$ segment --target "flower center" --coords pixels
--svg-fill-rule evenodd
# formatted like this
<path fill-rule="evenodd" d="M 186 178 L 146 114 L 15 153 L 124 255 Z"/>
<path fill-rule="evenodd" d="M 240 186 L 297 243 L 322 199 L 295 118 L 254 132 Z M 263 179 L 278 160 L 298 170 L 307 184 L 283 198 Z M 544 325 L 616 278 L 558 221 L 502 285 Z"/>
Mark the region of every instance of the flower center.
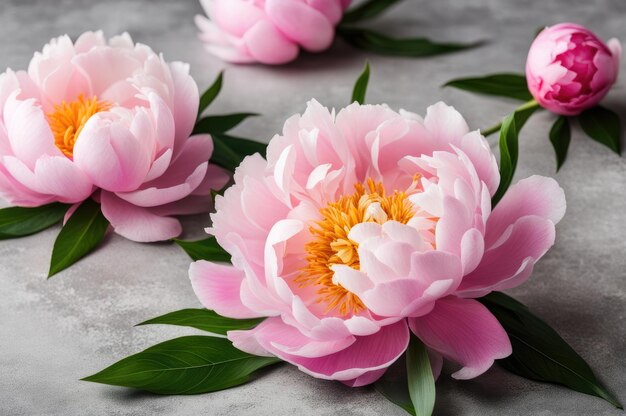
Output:
<path fill-rule="evenodd" d="M 309 228 L 313 238 L 305 246 L 307 264 L 295 280 L 302 287 L 317 286 L 317 302 L 327 304 L 326 313 L 336 309 L 341 316 L 360 313 L 365 307 L 359 298 L 338 284 L 333 283 L 333 265 L 346 265 L 359 271 L 360 265 L 358 253 L 358 244 L 347 236 L 354 225 L 365 222 L 375 222 L 380 224 L 391 220 L 406 224 L 415 214 L 414 206 L 407 198 L 407 192 L 395 191 L 388 196 L 382 183 L 368 179 L 365 184 L 360 183 L 355 185 L 355 191 L 352 195 L 344 196 L 320 209 L 322 219 Z M 414 181 L 414 185 L 418 183 L 418 176 Z"/>
<path fill-rule="evenodd" d="M 99 112 L 107 110 L 111 108 L 111 104 L 105 101 L 100 101 L 95 96 L 90 99 L 85 99 L 82 93 L 75 101 L 69 102 L 63 101 L 59 104 L 55 105 L 52 113 L 47 114 L 48 122 L 54 136 L 56 146 L 69 158 L 73 158 L 73 148 L 78 137 L 84 126 L 91 116 Z"/>

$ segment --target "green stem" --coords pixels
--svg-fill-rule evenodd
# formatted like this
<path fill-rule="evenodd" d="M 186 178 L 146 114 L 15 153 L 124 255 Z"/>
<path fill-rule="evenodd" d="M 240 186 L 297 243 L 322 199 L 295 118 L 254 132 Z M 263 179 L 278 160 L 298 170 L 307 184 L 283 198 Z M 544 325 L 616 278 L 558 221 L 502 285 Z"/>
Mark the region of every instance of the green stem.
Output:
<path fill-rule="evenodd" d="M 502 125 L 502 121 L 486 129 L 482 130 L 481 129 L 481 134 L 485 137 L 487 137 L 492 134 L 497 132 L 501 130 Z M 539 103 L 535 100 L 533 99 L 525 103 L 516 109 L 515 111 L 520 111 L 540 106 L 539 105 Z"/>

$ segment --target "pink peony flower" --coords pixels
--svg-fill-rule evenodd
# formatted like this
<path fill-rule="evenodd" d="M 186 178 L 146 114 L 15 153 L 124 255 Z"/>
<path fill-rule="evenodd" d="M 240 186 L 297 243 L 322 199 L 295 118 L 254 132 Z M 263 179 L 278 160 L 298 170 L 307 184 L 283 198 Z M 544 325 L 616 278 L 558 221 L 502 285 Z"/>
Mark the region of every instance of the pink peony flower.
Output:
<path fill-rule="evenodd" d="M 31 207 L 54 202 L 79 203 L 92 195 L 101 202 L 103 213 L 118 234 L 135 241 L 152 241 L 172 238 L 181 232 L 180 223 L 169 215 L 187 214 L 205 211 L 210 200 L 210 189 L 220 189 L 229 178 L 221 168 L 207 164 L 214 146 L 209 135 L 191 136 L 199 104 L 198 88 L 190 76 L 188 65 L 179 62 L 167 63 L 147 46 L 133 43 L 128 33 L 105 41 L 101 32 L 86 32 L 74 44 L 65 36 L 54 39 L 32 58 L 27 72 L 6 70 L 0 77 L 0 195 L 14 205 Z"/>
<path fill-rule="evenodd" d="M 524 179 L 512 187 L 492 212 L 490 199 L 499 185 L 499 170 L 488 144 L 478 131 L 470 131 L 460 113 L 441 102 L 429 108 L 425 119 L 408 112 L 397 113 L 385 106 L 353 104 L 335 114 L 313 100 L 303 115 L 295 115 L 286 122 L 282 136 L 275 136 L 268 146 L 267 161 L 258 155 L 247 157 L 235 172 L 235 184 L 217 199 L 212 228 L 207 229 L 232 256 L 232 266 L 198 260 L 189 267 L 193 289 L 205 307 L 232 318 L 269 317 L 252 330 L 228 332 L 228 336 L 239 349 L 258 355 L 273 355 L 298 366 L 303 371 L 318 378 L 338 380 L 355 387 L 374 382 L 406 350 L 411 330 L 431 349 L 436 375 L 440 370 L 442 356 L 459 363 L 463 368 L 452 376 L 461 379 L 473 378 L 487 370 L 495 360 L 510 355 L 512 346 L 503 328 L 484 306 L 474 299 L 490 292 L 518 286 L 530 276 L 535 263 L 555 242 L 555 225 L 565 213 L 564 192 L 553 179 L 537 176 Z"/>
<path fill-rule="evenodd" d="M 555 113 L 565 115 L 575 115 L 598 104 L 617 80 L 621 50 L 621 45 L 617 39 L 610 39 L 606 45 L 596 35 L 586 28 L 572 23 L 563 23 L 546 28 L 539 34 L 531 45 L 526 64 L 526 76 L 529 90 L 540 105 Z"/>
<path fill-rule="evenodd" d="M 327 49 L 334 39 L 335 27 L 341 19 L 351 0 L 200 0 L 210 20 L 198 14 L 195 20 L 200 32 L 199 38 L 206 43 L 206 51 L 228 62 L 241 63 L 259 62 L 265 64 L 283 64 L 293 60 L 297 57 L 300 47 L 312 52 L 317 52 Z"/>

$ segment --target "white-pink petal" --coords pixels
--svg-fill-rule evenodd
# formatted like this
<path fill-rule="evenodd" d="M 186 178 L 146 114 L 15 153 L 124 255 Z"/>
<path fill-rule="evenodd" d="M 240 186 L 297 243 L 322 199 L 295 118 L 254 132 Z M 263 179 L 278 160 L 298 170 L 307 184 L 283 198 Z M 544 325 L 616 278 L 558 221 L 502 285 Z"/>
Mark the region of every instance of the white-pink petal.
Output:
<path fill-rule="evenodd" d="M 151 242 L 168 240 L 176 237 L 180 235 L 182 231 L 181 223 L 176 218 L 161 216 L 151 212 L 149 208 L 144 208 L 133 205 L 119 198 L 112 193 L 104 191 L 101 194 L 101 205 L 102 213 L 112 225 L 116 233 L 130 240 L 138 242 Z"/>
<path fill-rule="evenodd" d="M 454 297 L 450 297 L 439 300 L 431 313 L 422 317 L 409 319 L 409 325 L 413 333 L 417 336 L 431 349 L 441 354 L 447 358 L 460 364 L 464 367 L 452 375 L 455 379 L 468 379 L 476 377 L 490 368 L 494 360 L 504 358 L 510 355 L 512 351 L 511 345 L 507 334 L 495 317 L 480 302 L 470 299 L 462 299 Z"/>
<path fill-rule="evenodd" d="M 203 305 L 206 309 L 213 310 L 223 316 L 239 319 L 249 318 L 262 316 L 248 308 L 241 302 L 240 291 L 241 284 L 245 276 L 244 273 L 230 265 L 215 263 L 201 260 L 191 263 L 189 270 L 189 275 L 194 292 Z"/>

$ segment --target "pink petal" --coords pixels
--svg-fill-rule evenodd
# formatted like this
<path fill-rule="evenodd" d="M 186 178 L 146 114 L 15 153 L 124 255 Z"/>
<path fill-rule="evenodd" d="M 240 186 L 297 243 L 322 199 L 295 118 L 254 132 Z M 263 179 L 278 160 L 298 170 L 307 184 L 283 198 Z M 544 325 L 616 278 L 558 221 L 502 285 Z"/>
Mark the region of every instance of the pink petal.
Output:
<path fill-rule="evenodd" d="M 255 24 L 242 38 L 245 45 L 246 45 L 248 54 L 261 63 L 273 65 L 283 64 L 291 61 L 295 59 L 299 53 L 299 49 L 297 45 L 288 39 L 267 20 L 262 20 Z"/>
<path fill-rule="evenodd" d="M 360 387 L 368 385 L 376 381 L 386 372 L 387 368 L 382 368 L 384 369 L 380 369 L 367 372 L 360 376 L 354 379 L 342 381 L 342 383 L 350 387 Z"/>
<path fill-rule="evenodd" d="M 218 191 L 223 189 L 231 180 L 232 173 L 223 168 L 214 164 L 209 164 L 207 168 L 206 175 L 204 179 L 192 193 L 192 195 L 211 195 L 211 191 Z"/>
<path fill-rule="evenodd" d="M 99 97 L 112 85 L 120 80 L 131 77 L 135 71 L 142 68 L 143 64 L 139 56 L 121 48 L 99 47 L 77 56 L 73 58 L 72 63 L 89 79 L 91 86 L 90 93 Z"/>
<path fill-rule="evenodd" d="M 310 51 L 314 52 L 323 50 L 329 47 L 333 40 L 334 36 L 334 27 L 323 14 L 301 2 L 296 2 L 289 0 L 266 0 L 265 10 L 272 21 L 279 29 L 283 33 L 290 39 Z"/>
<path fill-rule="evenodd" d="M 128 239 L 139 242 L 151 242 L 168 240 L 177 237 L 182 231 L 182 227 L 178 220 L 170 217 L 164 217 L 154 214 L 148 209 L 135 206 L 119 198 L 112 193 L 103 191 L 101 194 L 101 206 L 103 214 L 109 221 L 113 227 L 116 233 Z"/>
<path fill-rule="evenodd" d="M 439 144 L 440 148 L 450 143 L 453 144 L 459 139 L 469 132 L 469 128 L 462 116 L 454 107 L 446 105 L 441 101 L 427 108 L 427 113 L 424 119 L 424 124 Z"/>
<path fill-rule="evenodd" d="M 564 215 L 566 207 L 564 192 L 554 179 L 535 175 L 518 182 L 510 187 L 502 199 L 494 209 L 487 222 L 485 244 L 487 249 L 491 246 L 501 237 L 505 230 L 523 216 L 534 215 L 545 218 L 556 224 L 561 220 Z"/>
<path fill-rule="evenodd" d="M 339 23 L 343 15 L 343 9 L 342 4 L 336 0 L 307 0 L 308 4 L 323 14 L 329 21 L 333 26 Z"/>
<path fill-rule="evenodd" d="M 480 180 L 484 182 L 487 186 L 491 195 L 495 193 L 499 184 L 500 178 L 498 167 L 495 156 L 492 152 L 486 139 L 477 131 L 473 131 L 468 133 L 459 139 L 457 143 L 458 147 L 464 152 L 471 161 Z"/>
<path fill-rule="evenodd" d="M 484 253 L 484 237 L 476 228 L 472 228 L 463 235 L 461 242 L 461 259 L 463 267 L 463 275 L 466 275 L 473 271 L 479 265 Z"/>
<path fill-rule="evenodd" d="M 3 166 L 4 160 L 0 157 L 0 196 L 5 200 L 12 205 L 27 207 L 33 207 L 47 204 L 54 201 L 55 197 L 38 193 L 33 190 L 28 188 L 23 184 L 14 178 L 12 174 Z"/>
<path fill-rule="evenodd" d="M 457 199 L 446 196 L 443 200 L 443 214 L 437 224 L 435 233 L 437 250 L 444 251 L 458 255 L 461 255 L 461 245 L 462 239 L 466 232 L 472 228 L 474 219 L 471 211 L 474 207 L 466 205 Z"/>
<path fill-rule="evenodd" d="M 62 156 L 62 154 L 54 143 L 54 138 L 41 108 L 35 104 L 34 100 L 20 101 L 15 99 L 15 93 L 5 103 L 3 116 L 6 128 L 7 135 L 13 154 L 31 169 L 33 169 L 38 158 L 43 155 Z"/>
<path fill-rule="evenodd" d="M 212 154 L 213 150 L 213 141 L 209 135 L 202 134 L 192 136 L 185 140 L 182 148 L 171 163 L 168 169 L 159 177 L 142 185 L 141 189 L 146 189 L 152 187 L 163 189 L 178 185 L 187 182 L 199 166 L 206 165 Z M 192 191 L 200 184 L 199 183 L 193 187 Z"/>
<path fill-rule="evenodd" d="M 99 31 L 93 32 L 94 31 L 89 31 L 80 35 L 74 43 L 74 48 L 76 53 L 82 53 L 86 52 L 95 47 L 102 46 L 106 46 L 106 40 L 103 35 L 103 31 Z"/>
<path fill-rule="evenodd" d="M 64 35 L 57 38 L 53 38 L 47 45 L 45 45 L 42 52 L 35 52 L 35 53 L 29 64 L 28 73 L 32 80 L 41 87 L 45 83 L 45 79 L 51 75 L 56 70 L 65 63 L 70 61 L 74 57 L 75 53 L 74 46 L 69 36 Z"/>
<path fill-rule="evenodd" d="M 430 348 L 440 353 L 445 357 L 464 366 L 451 376 L 457 379 L 468 379 L 473 378 L 483 373 L 490 368 L 495 359 L 505 358 L 511 354 L 512 350 L 508 336 L 496 318 L 481 304 L 474 300 L 448 297 L 439 300 L 431 313 L 422 317 L 409 319 L 409 325 L 412 331 Z"/>
<path fill-rule="evenodd" d="M 146 148 L 149 144 L 133 135 L 121 122 L 109 120 L 99 115 L 107 113 L 99 113 L 89 119 L 77 140 L 74 149 L 74 160 L 77 166 L 90 177 L 94 184 L 106 190 L 114 192 L 123 192 L 135 190 L 139 187 L 148 173 L 152 162 L 153 149 Z"/>
<path fill-rule="evenodd" d="M 52 200 L 67 203 L 79 202 L 87 198 L 93 191 L 93 185 L 86 176 L 70 160 L 63 156 L 43 156 L 37 162 L 33 172 L 21 161 L 15 157 L 7 156 L 2 158 L 3 170 L 12 187 L 18 191 L 18 195 L 26 193 L 31 195 L 22 195 L 17 198 L 27 198 L 26 205 L 41 205 L 40 202 Z"/>
<path fill-rule="evenodd" d="M 235 36 L 240 37 L 255 24 L 259 21 L 265 18 L 264 11 L 251 1 L 235 0 L 201 0 L 201 4 L 212 21 L 213 21 L 223 30 Z"/>
<path fill-rule="evenodd" d="M 333 336 L 327 339 L 318 337 L 313 338 L 302 333 L 295 327 L 286 323 L 277 317 L 267 319 L 252 330 L 246 331 L 229 331 L 228 336 L 235 344 L 236 348 L 242 349 L 236 342 L 247 338 L 241 333 L 247 333 L 247 337 L 253 336 L 257 342 L 263 345 L 266 343 L 270 346 L 272 354 L 285 354 L 308 358 L 315 358 L 324 357 L 342 350 L 352 345 L 355 341 L 355 337 L 349 335 L 337 337 Z M 247 348 L 251 347 L 256 350 L 260 348 L 252 343 L 246 341 L 247 345 L 242 348 Z"/>
<path fill-rule="evenodd" d="M 145 179 L 147 181 L 151 181 L 159 177 L 169 168 L 171 162 L 173 150 L 172 149 L 168 149 L 157 157 L 155 159 L 151 166 L 149 171 Z"/>
<path fill-rule="evenodd" d="M 199 96 L 198 86 L 189 74 L 189 65 L 179 62 L 175 62 L 169 64 L 173 82 L 173 90 L 174 94 L 172 107 L 174 126 L 175 124 L 175 135 L 176 149 L 182 148 L 182 142 L 186 140 L 192 132 L 195 123 L 198 110 Z"/>
<path fill-rule="evenodd" d="M 79 202 L 89 197 L 93 190 L 93 185 L 87 176 L 70 160 L 63 156 L 58 156 L 48 157 L 44 156 L 37 161 L 34 173 L 36 177 L 39 189 L 44 193 L 55 195 L 58 202 L 71 203 Z"/>
<path fill-rule="evenodd" d="M 208 162 L 197 166 L 195 171 L 182 183 L 166 188 L 151 187 L 128 193 L 117 193 L 117 196 L 135 205 L 143 207 L 151 207 L 158 206 L 178 201 L 188 196 L 202 181 L 206 174 Z"/>
<path fill-rule="evenodd" d="M 210 53 L 227 62 L 240 63 L 250 63 L 255 62 L 254 58 L 250 56 L 242 40 L 224 32 L 213 22 L 200 15 L 196 15 L 194 20 L 200 32 L 198 38 L 205 43 L 205 49 Z"/>
<path fill-rule="evenodd" d="M 175 120 L 172 111 L 161 97 L 155 93 L 149 93 L 148 98 L 150 105 L 150 114 L 154 123 L 153 128 L 154 139 L 151 140 L 150 134 L 143 137 L 131 127 L 131 132 L 139 139 L 143 139 L 151 144 L 156 140 L 156 147 L 153 151 L 155 152 L 174 147 L 174 158 L 176 158 L 177 153 L 181 151 L 182 147 L 182 143 L 176 143 L 179 147 L 175 146 L 175 136 L 177 139 L 175 128 Z M 188 136 L 186 136 L 180 140 L 185 140 Z"/>
<path fill-rule="evenodd" d="M 502 290 L 518 286 L 528 278 L 532 269 L 532 265 L 542 257 L 554 243 L 555 237 L 555 228 L 552 221 L 536 216 L 525 216 L 516 221 L 503 238 L 507 239 L 493 248 L 486 250 L 480 263 L 474 271 L 464 277 L 458 289 L 457 294 L 468 297 L 478 297 L 486 294 L 493 290 Z"/>
<path fill-rule="evenodd" d="M 255 317 L 259 317 L 260 315 L 251 310 L 242 303 L 240 296 L 240 291 L 241 283 L 246 275 L 243 272 L 229 265 L 218 264 L 206 261 L 197 261 L 190 264 L 189 274 L 194 292 L 200 301 L 207 309 L 212 310 L 223 316 L 241 319 Z"/>
<path fill-rule="evenodd" d="M 323 355 L 323 350 L 314 358 L 288 354 L 277 348 L 277 344 L 288 345 L 293 344 L 295 339 L 302 343 L 309 342 L 296 329 L 285 324 L 278 318 L 269 318 L 253 330 L 253 335 L 257 345 L 256 350 L 265 350 L 292 364 L 297 365 L 300 370 L 317 378 L 344 381 L 354 380 L 370 372 L 385 369 L 400 357 L 407 347 L 409 339 L 409 332 L 405 321 L 382 327 L 379 332 L 369 336 L 358 337 L 350 346 L 328 355 Z M 234 340 L 241 337 L 240 331 L 231 331 L 228 338 L 233 340 L 237 348 L 245 347 Z M 373 382 L 376 378 L 370 377 L 364 381 Z M 320 344 L 320 348 L 329 348 L 328 344 Z M 248 348 L 254 344 L 247 340 Z"/>

